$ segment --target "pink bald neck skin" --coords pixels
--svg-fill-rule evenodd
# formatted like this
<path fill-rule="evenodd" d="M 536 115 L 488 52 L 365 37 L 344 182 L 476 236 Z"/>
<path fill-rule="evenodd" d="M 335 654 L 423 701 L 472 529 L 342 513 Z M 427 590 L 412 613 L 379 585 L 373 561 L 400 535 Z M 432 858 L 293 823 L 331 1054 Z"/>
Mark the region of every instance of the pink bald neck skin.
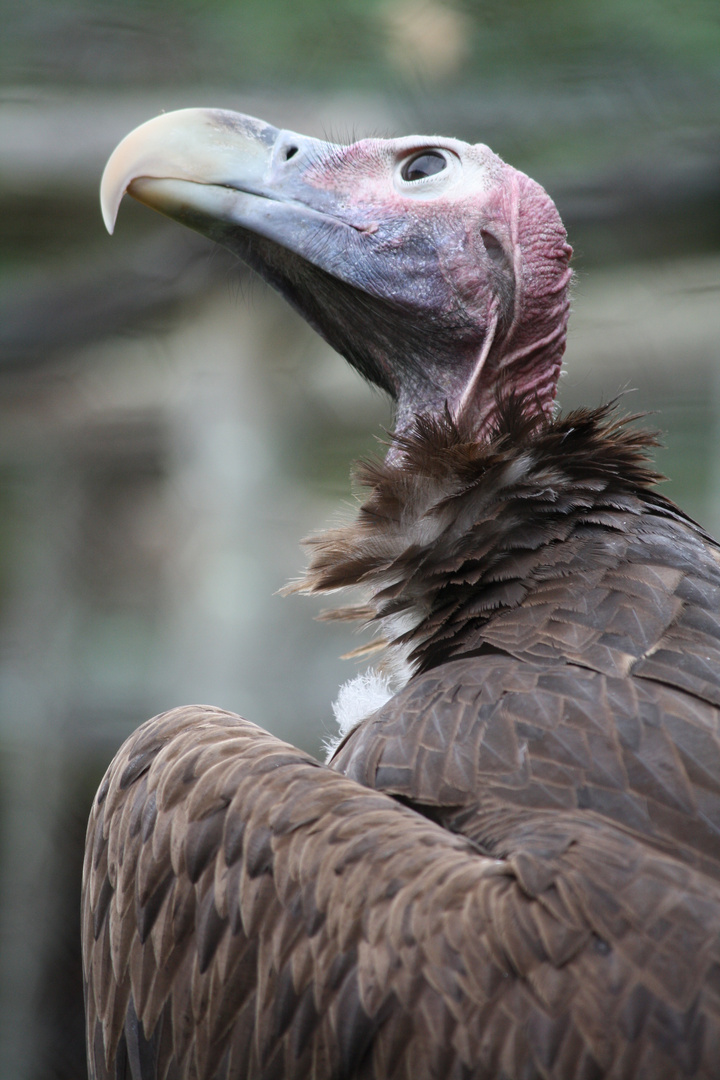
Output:
<path fill-rule="evenodd" d="M 539 420 L 552 417 L 567 333 L 571 248 L 555 205 L 540 185 L 508 165 L 482 144 L 472 146 L 449 139 L 435 139 L 432 144 L 458 154 L 458 175 L 439 176 L 434 187 L 400 190 L 391 177 L 399 157 L 410 157 L 430 141 L 411 138 L 394 140 L 367 140 L 319 154 L 303 178 L 317 193 L 328 192 L 328 211 L 365 235 L 376 253 L 395 257 L 407 281 L 403 253 L 409 250 L 433 251 L 424 275 L 422 260 L 416 260 L 412 286 L 397 297 L 414 325 L 442 335 L 443 325 L 452 329 L 453 351 L 424 362 L 421 378 L 410 363 L 402 373 L 389 356 L 376 358 L 394 384 L 397 400 L 396 431 L 412 425 L 415 415 L 447 411 L 480 439 L 487 439 L 497 423 L 498 399 L 509 394 L 524 398 Z M 378 284 L 378 295 L 389 296 L 385 275 Z"/>
<path fill-rule="evenodd" d="M 569 290 L 572 273 L 569 264 L 573 252 L 554 204 L 542 187 L 524 174 L 513 169 L 505 184 L 493 193 L 487 210 L 495 216 L 487 228 L 491 234 L 509 224 L 509 249 L 511 253 L 514 291 L 488 352 L 478 383 L 468 396 L 467 407 L 474 410 L 479 429 L 483 433 L 494 427 L 498 398 L 508 391 L 528 401 L 536 401 L 538 412 L 551 419 L 566 342 L 570 303 Z"/>

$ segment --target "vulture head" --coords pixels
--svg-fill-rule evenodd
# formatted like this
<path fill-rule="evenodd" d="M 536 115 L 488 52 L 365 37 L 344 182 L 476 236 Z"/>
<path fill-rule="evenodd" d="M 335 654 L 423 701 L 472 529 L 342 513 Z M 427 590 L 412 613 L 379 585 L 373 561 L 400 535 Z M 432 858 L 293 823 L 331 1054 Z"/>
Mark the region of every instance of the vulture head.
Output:
<path fill-rule="evenodd" d="M 113 152 L 102 179 L 101 200 L 106 226 L 112 231 L 123 192 L 227 246 L 274 286 L 339 353 L 370 381 L 387 391 L 396 403 L 396 432 L 408 430 L 418 415 L 449 416 L 479 440 L 492 433 L 503 388 L 523 398 L 539 418 L 551 416 L 566 335 L 570 247 L 556 208 L 540 185 L 506 164 L 485 145 L 432 136 L 361 140 L 346 147 L 283 131 L 245 115 L 218 109 L 186 109 L 162 115 L 132 131 Z"/>

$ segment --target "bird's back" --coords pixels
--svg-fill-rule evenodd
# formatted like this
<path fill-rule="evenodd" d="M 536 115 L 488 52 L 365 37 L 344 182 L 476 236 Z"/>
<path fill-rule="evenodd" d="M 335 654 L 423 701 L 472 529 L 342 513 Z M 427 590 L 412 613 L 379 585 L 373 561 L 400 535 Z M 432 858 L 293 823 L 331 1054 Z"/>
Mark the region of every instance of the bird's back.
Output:
<path fill-rule="evenodd" d="M 347 736 L 328 769 L 236 717 L 212 709 L 180 710 L 149 721 L 120 751 L 93 807 L 86 864 L 84 929 L 89 1031 L 96 1077 L 316 1077 L 614 1078 L 715 1077 L 720 1054 L 720 759 L 717 598 L 720 579 L 717 545 L 644 482 L 629 485 L 611 470 L 612 452 L 569 491 L 533 440 L 484 467 L 458 491 L 442 475 L 443 500 L 426 499 L 424 525 L 377 488 L 364 521 L 381 532 L 372 544 L 365 528 L 333 533 L 317 543 L 310 575 L 377 575 L 374 602 L 386 627 L 406 626 L 395 646 L 419 668 L 403 689 Z M 398 537 L 382 534 L 394 519 L 416 540 L 389 558 Z M 398 489 L 413 498 L 423 470 L 414 468 Z M 552 436 L 560 440 L 572 424 L 559 422 Z M 415 617 L 424 602 L 429 609 L 424 625 Z"/>

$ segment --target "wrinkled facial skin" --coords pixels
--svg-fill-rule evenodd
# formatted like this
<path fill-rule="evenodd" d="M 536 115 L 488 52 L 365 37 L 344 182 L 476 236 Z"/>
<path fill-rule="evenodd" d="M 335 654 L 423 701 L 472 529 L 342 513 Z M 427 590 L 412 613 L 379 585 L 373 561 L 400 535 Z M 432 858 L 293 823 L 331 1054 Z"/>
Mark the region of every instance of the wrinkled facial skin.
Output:
<path fill-rule="evenodd" d="M 469 419 L 479 435 L 491 424 L 495 389 L 501 376 L 520 391 L 535 391 L 540 411 L 550 411 L 565 340 L 569 247 L 556 209 L 541 188 L 480 144 L 472 146 L 452 139 L 413 136 L 394 140 L 370 139 L 342 147 L 276 129 L 252 118 L 220 110 L 185 110 L 157 118 L 129 135 L 110 158 L 103 181 L 103 209 L 111 226 L 123 191 L 211 237 L 240 256 L 288 299 L 321 335 L 367 378 L 389 392 L 397 402 L 397 427 L 401 430 L 419 413 L 449 411 Z"/>

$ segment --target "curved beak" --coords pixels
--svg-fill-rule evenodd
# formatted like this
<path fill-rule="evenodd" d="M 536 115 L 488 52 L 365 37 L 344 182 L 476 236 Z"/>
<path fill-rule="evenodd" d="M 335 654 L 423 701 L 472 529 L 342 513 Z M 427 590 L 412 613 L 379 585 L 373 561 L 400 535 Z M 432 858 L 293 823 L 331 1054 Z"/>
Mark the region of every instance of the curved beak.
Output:
<path fill-rule="evenodd" d="M 130 132 L 115 149 L 106 165 L 101 182 L 100 197 L 103 218 L 108 232 L 112 234 L 121 200 L 126 191 L 138 200 L 173 216 L 182 208 L 182 182 L 215 187 L 250 190 L 258 189 L 266 182 L 274 146 L 280 133 L 276 128 L 250 117 L 224 110 L 193 108 L 161 114 Z M 167 181 L 162 185 L 147 184 L 147 180 Z M 201 193 L 192 193 L 197 198 Z"/>
<path fill-rule="evenodd" d="M 354 286 L 365 287 L 364 259 L 348 257 L 348 250 L 357 246 L 361 234 L 335 214 L 333 200 L 307 177 L 320 160 L 326 160 L 337 148 L 331 144 L 277 128 L 255 118 L 227 110 L 197 108 L 162 114 L 135 129 L 118 145 L 106 165 L 101 184 L 101 207 L 107 229 L 112 232 L 121 199 L 126 191 L 137 200 L 229 248 L 281 289 L 266 266 L 267 252 L 258 260 L 253 253 L 257 246 L 249 237 L 262 238 Z"/>
<path fill-rule="evenodd" d="M 346 323 L 354 318 L 355 305 L 342 288 L 376 292 L 380 278 L 367 251 L 372 236 L 342 219 L 338 211 L 336 194 L 316 178 L 321 163 L 331 161 L 338 146 L 277 128 L 249 116 L 225 110 L 197 108 L 163 114 L 134 129 L 118 146 L 108 161 L 101 181 L 101 208 L 107 229 L 112 232 L 124 192 L 232 250 L 288 299 L 317 331 L 371 379 L 394 393 L 391 377 L 346 343 L 354 338 Z"/>

